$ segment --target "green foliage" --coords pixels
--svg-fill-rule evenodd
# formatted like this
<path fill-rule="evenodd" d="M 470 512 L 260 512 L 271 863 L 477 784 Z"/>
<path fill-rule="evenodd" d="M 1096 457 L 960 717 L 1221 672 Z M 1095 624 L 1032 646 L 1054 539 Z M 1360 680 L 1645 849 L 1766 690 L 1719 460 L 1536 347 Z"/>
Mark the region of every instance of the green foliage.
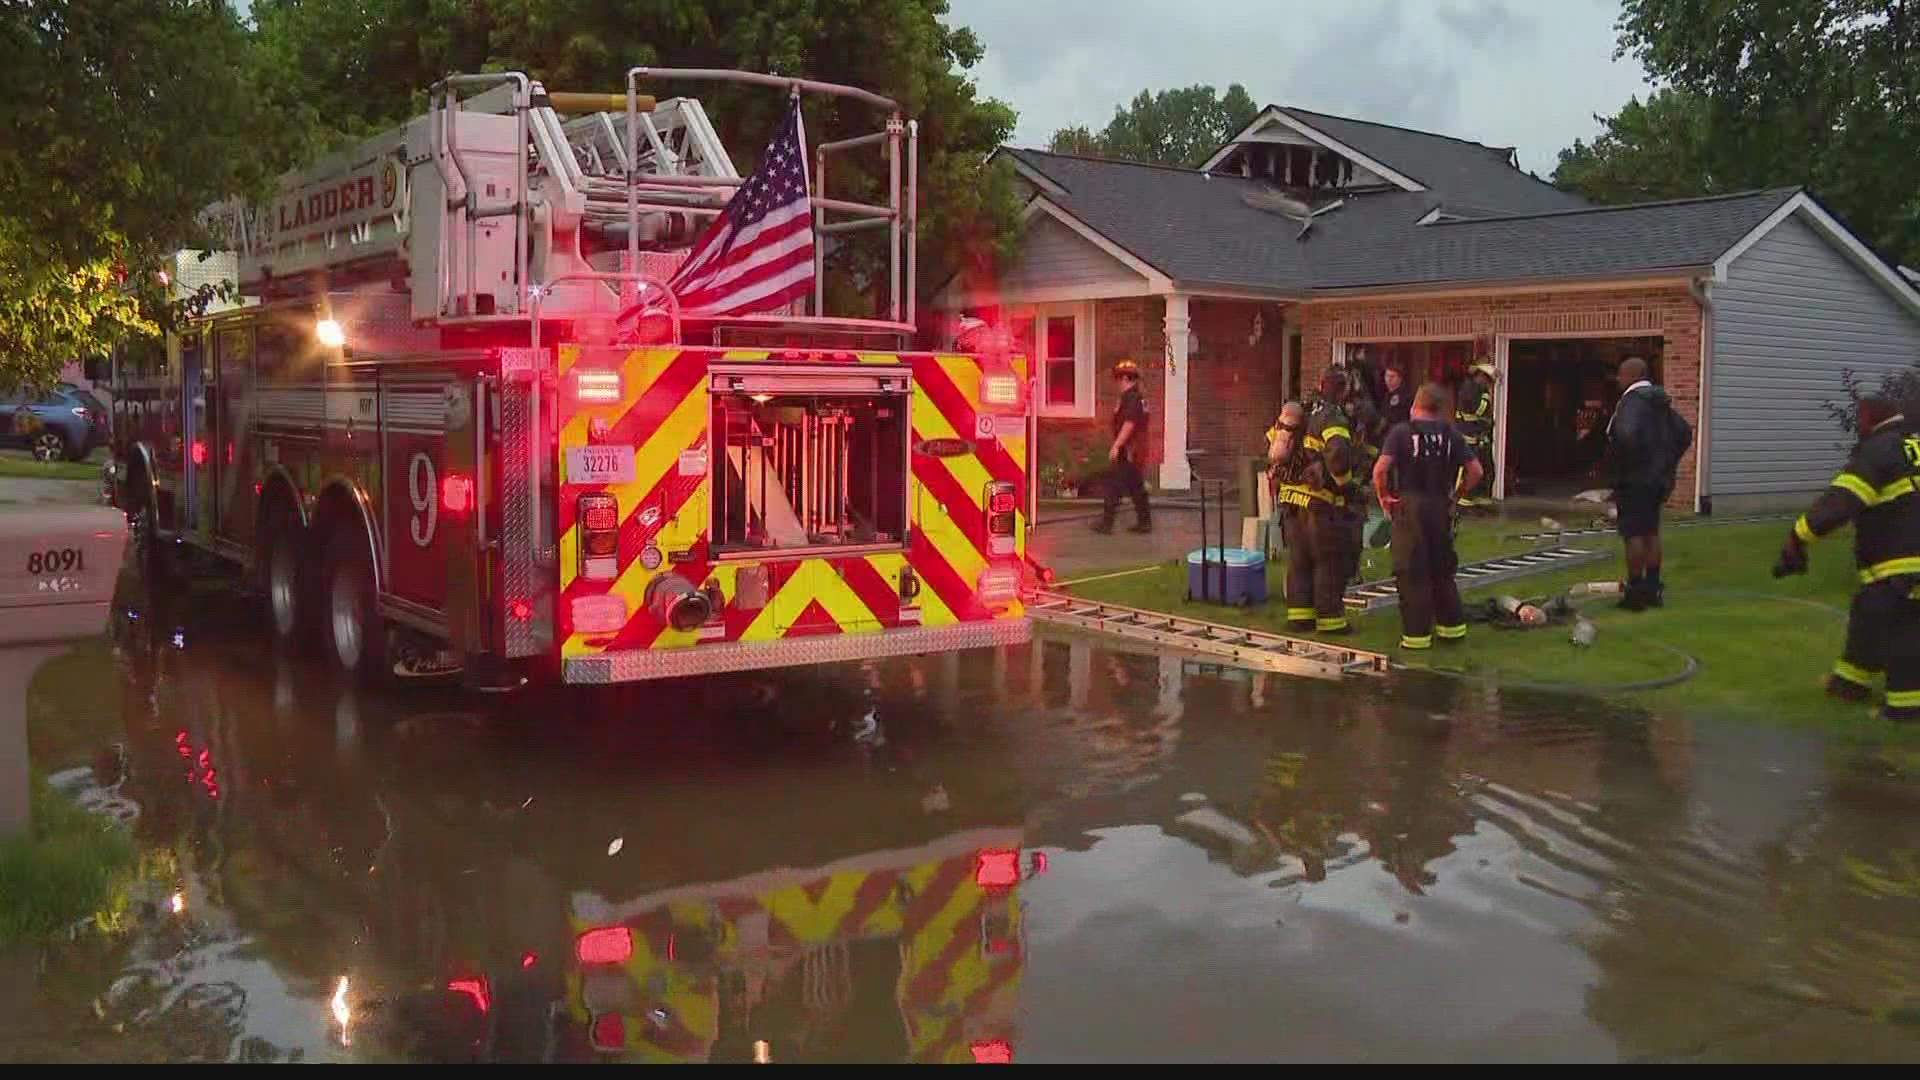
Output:
<path fill-rule="evenodd" d="M 894 98 L 919 125 L 920 201 L 919 292 L 928 297 L 955 271 L 973 263 L 995 263 L 1010 253 L 1019 201 L 1005 172 L 985 168 L 985 157 L 1011 134 L 1016 114 L 1004 102 L 981 97 L 965 74 L 984 54 L 972 31 L 947 25 L 945 0 L 419 0 L 256 0 L 261 81 L 268 104 L 302 134 L 294 141 L 312 148 L 331 145 L 399 121 L 425 108 L 422 90 L 446 72 L 521 69 L 555 90 L 620 92 L 629 67 L 742 68 L 854 85 Z M 751 168 L 783 112 L 784 100 L 773 90 L 724 84 L 646 80 L 641 88 L 662 98 L 680 93 L 698 97 L 741 171 Z M 810 144 L 877 130 L 885 119 L 875 107 L 840 99 L 811 99 L 806 110 Z M 887 164 L 879 151 L 837 156 L 827 182 L 832 197 L 878 201 L 887 178 Z M 836 258 L 828 288 L 837 296 L 854 297 L 884 262 L 884 247 L 877 234 L 867 234 Z"/>
<path fill-rule="evenodd" d="M 1142 90 L 1126 108 L 1118 108 L 1106 127 L 1096 134 L 1083 125 L 1056 130 L 1048 146 L 1053 152 L 1082 154 L 1196 168 L 1255 118 L 1260 110 L 1242 85 L 1234 83 L 1220 96 L 1212 86 L 1201 84 L 1156 92 Z"/>
<path fill-rule="evenodd" d="M 1722 191 L 1712 159 L 1715 151 L 1705 98 L 1683 91 L 1668 89 L 1654 92 L 1644 104 L 1634 97 L 1615 116 L 1598 118 L 1604 129 L 1590 146 L 1577 139 L 1571 147 L 1562 151 L 1552 180 L 1561 188 L 1578 192 L 1599 203 L 1612 204 L 1688 197 Z"/>
<path fill-rule="evenodd" d="M 248 91 L 250 54 L 245 30 L 225 0 L 16 0 L 0 9 L 0 129 L 7 133 L 0 151 L 0 385 L 38 387 L 50 382 L 65 362 L 105 352 L 127 333 L 151 333 L 185 312 L 150 275 L 167 256 L 199 235 L 195 217 L 206 204 L 227 193 L 259 186 L 274 168 L 272 124 Z M 130 290 L 119 284 L 129 269 Z"/>
<path fill-rule="evenodd" d="M 30 833 L 0 842 L 0 946 L 43 939 L 90 915 L 103 925 L 113 923 L 125 901 L 124 885 L 135 865 L 134 846 L 126 830 L 116 823 L 84 810 L 36 780 Z"/>
<path fill-rule="evenodd" d="M 1887 255 L 1902 262 L 1920 262 L 1920 173 L 1912 148 L 1920 142 L 1919 12 L 1905 0 L 1625 0 L 1618 23 L 1619 54 L 1636 56 L 1663 92 L 1642 106 L 1634 102 L 1605 122 L 1607 130 L 1589 147 L 1578 143 L 1563 154 L 1555 182 L 1604 202 L 1662 195 L 1689 195 L 1794 184 L 1809 186 Z"/>

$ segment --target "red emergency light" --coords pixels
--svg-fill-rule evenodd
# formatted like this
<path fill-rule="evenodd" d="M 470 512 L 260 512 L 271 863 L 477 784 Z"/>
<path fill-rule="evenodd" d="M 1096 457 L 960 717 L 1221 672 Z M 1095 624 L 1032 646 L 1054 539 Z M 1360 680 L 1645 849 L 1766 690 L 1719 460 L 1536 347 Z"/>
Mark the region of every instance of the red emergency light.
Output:
<path fill-rule="evenodd" d="M 970 1050 L 975 1063 L 986 1064 L 1011 1064 L 1013 1059 L 1011 1044 L 1005 1039 L 976 1040 L 970 1044 Z"/>
<path fill-rule="evenodd" d="M 595 1017 L 590 1024 L 590 1041 L 596 1050 L 619 1050 L 625 1048 L 626 1042 L 624 1019 L 621 1015 L 610 1013 Z"/>
<path fill-rule="evenodd" d="M 576 941 L 576 954 L 582 964 L 623 964 L 631 958 L 633 950 L 631 931 L 624 925 L 591 929 L 579 935 Z"/>
<path fill-rule="evenodd" d="M 473 483 L 470 477 L 457 473 L 450 473 L 442 479 L 441 498 L 443 509 L 450 513 L 464 513 L 471 507 L 473 499 Z"/>
<path fill-rule="evenodd" d="M 983 888 L 1007 888 L 1018 883 L 1020 876 L 1018 850 L 982 849 L 976 852 L 974 873 L 976 884 Z"/>
<path fill-rule="evenodd" d="M 483 977 L 453 979 L 448 981 L 447 986 L 448 991 L 463 994 L 470 998 L 483 1014 L 490 1010 L 490 996 L 487 980 Z"/>

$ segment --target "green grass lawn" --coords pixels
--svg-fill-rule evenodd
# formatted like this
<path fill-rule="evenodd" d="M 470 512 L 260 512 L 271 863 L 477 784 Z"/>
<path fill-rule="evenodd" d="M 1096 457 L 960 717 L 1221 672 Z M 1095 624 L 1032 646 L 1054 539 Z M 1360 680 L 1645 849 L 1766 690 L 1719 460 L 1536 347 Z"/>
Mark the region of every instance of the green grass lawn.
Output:
<path fill-rule="evenodd" d="M 1845 613 L 1854 583 L 1850 536 L 1837 537 L 1815 548 L 1811 572 L 1776 582 L 1769 573 L 1788 525 L 1781 522 L 1665 530 L 1666 607 L 1637 614 L 1618 610 L 1612 597 L 1575 598 L 1599 631 L 1594 647 L 1573 646 L 1567 624 L 1512 631 L 1473 623 L 1466 642 L 1415 653 L 1399 649 L 1399 612 L 1394 608 L 1361 617 L 1350 643 L 1389 654 L 1408 667 L 1426 666 L 1496 680 L 1549 684 L 1600 693 L 1623 684 L 1655 680 L 1685 668 L 1685 654 L 1698 661 L 1698 673 L 1676 686 L 1633 692 L 1635 701 L 1684 707 L 1691 711 L 1815 724 L 1878 737 L 1902 731 L 1894 724 L 1868 720 L 1864 708 L 1827 699 L 1819 684 L 1844 642 Z M 1264 608 L 1242 609 L 1186 601 L 1185 564 L 1171 561 L 1154 571 L 1071 585 L 1068 591 L 1093 599 L 1284 633 L 1284 564 L 1269 563 L 1269 602 Z M 1500 582 L 1466 594 L 1468 606 L 1493 595 L 1550 596 L 1580 582 L 1617 579 L 1625 574 L 1617 536 L 1569 537 L 1567 546 L 1604 548 L 1611 558 L 1552 573 Z M 1525 522 L 1480 519 L 1463 523 L 1458 546 L 1463 562 L 1546 545 L 1508 539 L 1530 528 Z M 1368 578 L 1389 573 L 1388 554 L 1371 551 Z"/>
<path fill-rule="evenodd" d="M 30 832 L 0 842 L 0 946 L 47 939 L 86 915 L 109 918 L 136 863 L 133 839 L 123 826 L 82 809 L 62 795 L 50 791 L 36 773 Z"/>
<path fill-rule="evenodd" d="M 97 450 L 87 459 L 77 462 L 60 461 L 42 462 L 35 460 L 28 450 L 0 449 L 0 477 L 22 477 L 47 479 L 98 480 L 106 450 Z"/>

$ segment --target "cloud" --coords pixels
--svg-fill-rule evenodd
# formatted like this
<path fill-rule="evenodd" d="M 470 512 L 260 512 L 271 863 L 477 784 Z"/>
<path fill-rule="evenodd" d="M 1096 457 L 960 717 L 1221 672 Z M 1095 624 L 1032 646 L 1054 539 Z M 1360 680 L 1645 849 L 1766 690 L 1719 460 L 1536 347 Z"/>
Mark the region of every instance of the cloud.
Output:
<path fill-rule="evenodd" d="M 1612 59 L 1617 0 L 1541 3 L 1531 0 L 1352 0 L 1323 4 L 1253 0 L 953 0 L 949 20 L 974 28 L 987 52 L 973 73 L 983 92 L 1009 101 L 1021 114 L 1015 142 L 1042 146 L 1055 129 L 1073 124 L 1102 127 L 1118 106 L 1143 89 L 1241 82 L 1260 103 L 1283 103 L 1518 148 L 1522 166 L 1546 173 L 1560 148 L 1594 133 L 1593 113 L 1611 113 L 1648 86 L 1636 61 Z"/>

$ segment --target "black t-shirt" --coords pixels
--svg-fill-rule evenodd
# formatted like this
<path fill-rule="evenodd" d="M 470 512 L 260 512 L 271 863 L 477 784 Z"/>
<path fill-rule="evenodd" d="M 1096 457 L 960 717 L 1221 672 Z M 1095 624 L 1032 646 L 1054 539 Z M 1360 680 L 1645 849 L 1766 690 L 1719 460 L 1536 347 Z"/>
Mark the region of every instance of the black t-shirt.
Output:
<path fill-rule="evenodd" d="M 1412 390 L 1404 385 L 1399 390 L 1389 391 L 1384 399 L 1382 410 L 1383 418 L 1390 432 L 1393 427 L 1410 421 L 1410 410 L 1414 394 Z"/>
<path fill-rule="evenodd" d="M 1449 496 L 1455 488 L 1460 469 L 1474 459 L 1473 451 L 1463 436 L 1450 424 L 1443 421 L 1415 419 L 1395 426 L 1387 438 L 1383 453 L 1391 457 L 1396 490 L 1403 496 L 1416 495 Z"/>
<path fill-rule="evenodd" d="M 1116 436 L 1128 421 L 1134 422 L 1134 430 L 1127 443 L 1121 450 L 1121 456 L 1136 463 L 1143 461 L 1148 425 L 1148 412 L 1144 397 L 1138 387 L 1132 387 L 1122 393 L 1112 420 L 1112 433 Z"/>

